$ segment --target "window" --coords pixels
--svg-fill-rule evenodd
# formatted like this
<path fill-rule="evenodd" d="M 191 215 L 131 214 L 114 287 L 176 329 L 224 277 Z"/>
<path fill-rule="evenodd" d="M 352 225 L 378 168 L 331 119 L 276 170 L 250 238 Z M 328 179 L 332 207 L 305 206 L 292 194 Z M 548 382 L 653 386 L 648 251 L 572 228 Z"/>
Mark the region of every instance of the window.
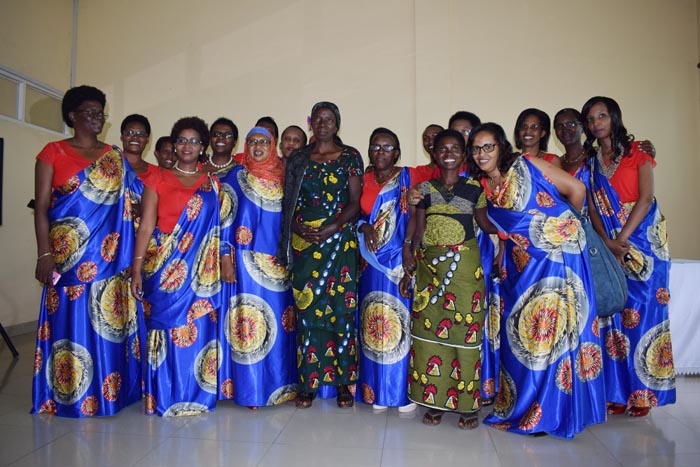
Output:
<path fill-rule="evenodd" d="M 65 133 L 65 127 L 62 119 L 61 106 L 63 94 L 59 91 L 6 68 L 0 66 L 0 114 L 14 120 L 27 123 L 60 133 Z"/>

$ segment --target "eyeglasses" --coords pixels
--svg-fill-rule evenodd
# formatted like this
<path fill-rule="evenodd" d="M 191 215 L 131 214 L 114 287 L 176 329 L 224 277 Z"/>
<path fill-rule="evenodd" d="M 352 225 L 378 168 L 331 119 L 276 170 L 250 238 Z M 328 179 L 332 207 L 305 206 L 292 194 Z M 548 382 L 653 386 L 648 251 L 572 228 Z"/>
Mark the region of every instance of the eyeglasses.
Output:
<path fill-rule="evenodd" d="M 144 137 L 149 136 L 147 132 L 143 130 L 125 130 L 122 134 L 123 136 L 132 137 Z"/>
<path fill-rule="evenodd" d="M 562 130 L 565 128 L 569 129 L 573 129 L 577 127 L 579 124 L 579 122 L 575 120 L 568 120 L 570 121 L 566 121 L 556 124 L 555 127 L 556 130 Z"/>
<path fill-rule="evenodd" d="M 269 146 L 271 145 L 271 141 L 266 139 L 251 139 L 253 138 L 246 140 L 246 144 L 250 146 L 260 145 L 263 146 Z"/>
<path fill-rule="evenodd" d="M 392 145 L 388 144 L 378 145 L 374 144 L 376 145 L 369 145 L 369 150 L 375 152 L 381 151 L 379 150 L 382 149 L 386 152 L 391 152 L 396 149 L 396 147 Z"/>
<path fill-rule="evenodd" d="M 214 131 L 212 132 L 211 133 L 211 137 L 214 138 L 218 138 L 231 139 L 234 137 L 233 133 L 229 132 Z"/>
<path fill-rule="evenodd" d="M 446 146 L 440 146 L 435 149 L 436 153 L 442 155 L 447 153 L 458 154 L 462 153 L 462 148 L 458 145 L 448 145 L 450 146 L 444 145 Z"/>
<path fill-rule="evenodd" d="M 471 146 L 469 149 L 470 154 L 475 156 L 479 154 L 479 152 L 483 151 L 485 153 L 492 153 L 498 144 L 494 144 L 488 143 L 481 146 Z"/>
<path fill-rule="evenodd" d="M 460 133 L 466 136 L 469 136 L 472 130 L 473 129 L 469 129 L 465 128 L 464 129 L 456 130 Z"/>
<path fill-rule="evenodd" d="M 184 137 L 179 137 L 175 139 L 175 144 L 183 146 L 189 143 L 193 146 L 202 146 L 203 142 L 199 139 L 195 138 L 188 139 Z"/>
<path fill-rule="evenodd" d="M 78 110 L 74 111 L 77 113 L 81 113 L 85 115 L 89 118 L 94 120 L 95 119 L 101 119 L 105 120 L 108 118 L 108 114 L 103 112 L 104 111 L 97 111 L 92 109 L 88 109 L 86 110 Z"/>
<path fill-rule="evenodd" d="M 543 127 L 542 126 L 538 124 L 533 124 L 529 125 L 525 123 L 524 123 L 519 126 L 519 130 L 522 131 L 532 130 L 535 131 L 539 130 Z"/>

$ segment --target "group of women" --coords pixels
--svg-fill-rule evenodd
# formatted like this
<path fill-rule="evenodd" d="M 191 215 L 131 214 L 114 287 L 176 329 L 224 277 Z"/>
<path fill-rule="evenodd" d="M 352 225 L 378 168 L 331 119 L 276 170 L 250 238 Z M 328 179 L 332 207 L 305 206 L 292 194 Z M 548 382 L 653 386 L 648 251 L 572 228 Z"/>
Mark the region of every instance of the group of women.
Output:
<path fill-rule="evenodd" d="M 388 128 L 377 128 L 369 138 L 367 170 L 358 151 L 339 140 L 340 113 L 335 103 L 319 101 L 310 112 L 311 145 L 299 126 L 285 129 L 277 156 L 277 126 L 271 117 L 262 117 L 245 137 L 244 152 L 233 155 L 239 128 L 224 117 L 209 127 L 198 117 L 181 118 L 154 147 L 159 168 L 142 160 L 151 130 L 147 118 L 131 114 L 121 125 L 122 149 L 98 141 L 105 119 L 105 95 L 96 88 L 82 86 L 68 90 L 63 101 L 63 119 L 75 132 L 71 138 L 47 145 L 36 158 L 37 279 L 44 284 L 34 370 L 33 412 L 75 417 L 113 414 L 144 396 L 146 412 L 167 416 L 195 414 L 213 410 L 218 400 L 229 399 L 253 409 L 294 399 L 299 408 L 310 407 L 316 397 L 335 397 L 339 407 L 351 407 L 357 399 L 380 411 L 393 406 L 404 412 L 427 406 L 422 422 L 439 425 L 445 412 L 457 412 L 459 428 L 477 428 L 481 405 L 494 404 L 486 424 L 511 432 L 569 437 L 612 414 L 646 415 L 651 407 L 675 401 L 674 377 L 667 308 L 669 259 L 664 221 L 653 195 L 653 150 L 630 139 L 615 100 L 595 96 L 581 110 L 563 109 L 554 118 L 554 130 L 567 151 L 560 157 L 546 152 L 551 120 L 541 109 L 527 109 L 516 119 L 514 152 L 502 127 L 464 111 L 454 114 L 447 129 L 429 124 L 422 137 L 431 163 L 418 167 L 399 167 L 401 149 L 398 136 Z M 630 286 L 626 308 L 610 318 L 598 319 L 585 235 L 577 215 L 586 214 L 624 268 Z"/>

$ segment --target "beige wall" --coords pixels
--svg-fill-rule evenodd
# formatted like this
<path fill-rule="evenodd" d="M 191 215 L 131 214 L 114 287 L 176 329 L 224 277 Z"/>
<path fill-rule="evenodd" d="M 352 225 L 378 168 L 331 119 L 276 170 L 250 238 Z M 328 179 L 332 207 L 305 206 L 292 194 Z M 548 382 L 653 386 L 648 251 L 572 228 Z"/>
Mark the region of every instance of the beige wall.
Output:
<path fill-rule="evenodd" d="M 700 48 L 698 0 L 667 0 L 562 2 L 558 0 L 493 1 L 427 0 L 294 1 L 204 0 L 194 5 L 183 0 L 86 0 L 80 1 L 76 82 L 94 84 L 107 92 L 110 123 L 104 135 L 105 142 L 118 143 L 118 124 L 127 113 L 140 112 L 151 118 L 155 137 L 167 133 L 176 118 L 195 113 L 209 122 L 222 115 L 232 118 L 244 134 L 260 115 L 273 115 L 281 127 L 294 123 L 304 127 L 311 106 L 320 99 L 336 101 L 342 112 L 341 137 L 365 154 L 368 135 L 375 126 L 389 126 L 401 136 L 404 164 L 424 163 L 419 134 L 429 122 L 445 123 L 452 112 L 462 109 L 474 111 L 485 120 L 496 120 L 511 133 L 516 115 L 525 107 L 538 106 L 552 115 L 561 107 L 580 107 L 589 96 L 600 94 L 616 98 L 622 106 L 627 127 L 637 136 L 651 139 L 657 147 L 656 192 L 668 218 L 673 258 L 700 258 L 700 205 L 691 191 L 700 168 L 696 139 L 700 126 L 698 52 Z M 9 257 L 22 278 L 0 285 L 0 298 L 12 293 L 25 297 L 32 309 L 0 313 L 0 321 L 21 322 L 35 319 L 37 290 L 26 262 L 36 255 L 29 237 L 30 219 L 17 220 L 23 239 L 2 242 L 3 258 Z M 26 191 L 32 183 L 31 167 L 10 183 Z M 31 160 L 41 145 L 20 144 L 22 160 Z M 561 152 L 553 140 L 549 150 Z M 32 53 L 26 48 L 18 56 Z"/>

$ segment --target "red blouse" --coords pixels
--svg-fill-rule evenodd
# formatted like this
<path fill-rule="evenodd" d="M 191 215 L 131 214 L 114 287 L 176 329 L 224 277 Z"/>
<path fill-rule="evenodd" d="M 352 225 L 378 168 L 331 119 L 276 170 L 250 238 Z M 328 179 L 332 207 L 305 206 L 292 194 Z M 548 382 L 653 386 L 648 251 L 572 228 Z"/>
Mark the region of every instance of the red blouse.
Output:
<path fill-rule="evenodd" d="M 203 173 L 194 185 L 188 187 L 183 185 L 179 179 L 169 170 L 159 169 L 154 175 L 147 178 L 144 182 L 149 188 L 158 194 L 157 223 L 160 230 L 165 233 L 171 233 L 178 221 L 185 206 L 192 196 L 207 179 L 207 175 Z"/>
<path fill-rule="evenodd" d="M 625 156 L 621 157 L 620 162 L 614 174 L 609 180 L 610 183 L 617 193 L 621 202 L 636 202 L 639 198 L 639 182 L 638 169 L 649 161 L 653 167 L 657 166 L 655 160 L 648 154 L 640 150 L 639 143 L 635 141 L 632 145 L 629 156 Z"/>
<path fill-rule="evenodd" d="M 52 188 L 57 188 L 63 185 L 69 179 L 89 166 L 94 162 L 87 159 L 82 156 L 65 140 L 48 143 L 36 157 L 36 159 L 46 163 L 53 167 L 54 171 L 52 182 Z M 112 149 L 111 145 L 105 145 L 100 157 Z"/>
<path fill-rule="evenodd" d="M 372 211 L 377 198 L 381 190 L 393 177 L 390 178 L 380 185 L 377 182 L 374 176 L 374 171 L 364 173 L 362 192 L 360 203 L 361 210 L 363 215 L 369 215 Z M 417 168 L 408 167 L 409 171 L 411 187 L 412 186 L 416 185 L 417 172 Z M 400 171 L 393 176 L 400 176 Z"/>

